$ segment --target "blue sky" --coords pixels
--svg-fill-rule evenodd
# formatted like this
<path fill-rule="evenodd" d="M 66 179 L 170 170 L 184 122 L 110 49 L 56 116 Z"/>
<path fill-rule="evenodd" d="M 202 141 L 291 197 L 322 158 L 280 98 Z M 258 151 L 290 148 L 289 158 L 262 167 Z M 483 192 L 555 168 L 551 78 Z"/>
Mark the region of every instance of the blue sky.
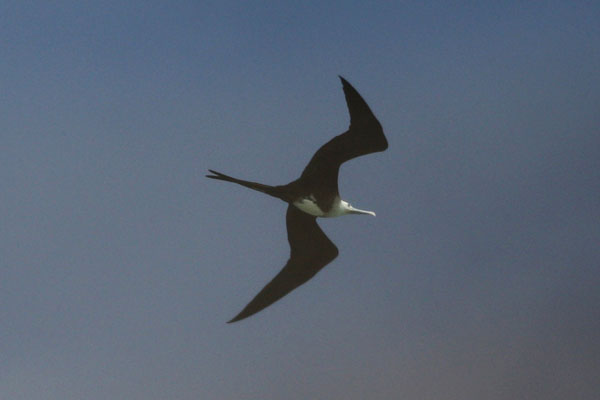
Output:
<path fill-rule="evenodd" d="M 288 2 L 4 2 L 0 6 L 0 194 L 0 321 L 0 399 L 337 399 L 594 398 L 600 388 L 600 290 L 600 7 L 593 2 L 379 2 L 306 2 L 298 6 Z M 312 280 L 264 311 L 238 324 L 225 324 L 281 269 L 290 253 L 285 235 L 285 203 L 249 190 L 203 178 L 208 168 L 251 180 L 278 185 L 296 179 L 318 146 L 346 129 L 349 121 L 338 73 L 353 83 L 378 117 L 390 142 L 389 150 L 345 163 L 340 174 L 341 195 L 357 207 L 377 211 L 377 218 L 352 216 L 318 221 L 340 250 L 340 256 Z"/>

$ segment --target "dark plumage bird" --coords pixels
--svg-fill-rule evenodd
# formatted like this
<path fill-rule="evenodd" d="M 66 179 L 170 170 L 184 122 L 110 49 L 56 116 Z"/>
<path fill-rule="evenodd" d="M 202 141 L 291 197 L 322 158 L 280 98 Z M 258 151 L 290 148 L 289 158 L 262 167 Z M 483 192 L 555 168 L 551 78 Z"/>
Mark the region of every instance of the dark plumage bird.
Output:
<path fill-rule="evenodd" d="M 324 233 L 316 223 L 316 217 L 335 217 L 348 214 L 366 214 L 375 216 L 375 212 L 356 209 L 340 198 L 338 187 L 338 173 L 341 164 L 355 157 L 386 150 L 388 145 L 381 126 L 369 107 L 360 95 L 345 79 L 340 76 L 350 116 L 350 126 L 348 130 L 330 140 L 316 152 L 298 179 L 285 185 L 273 186 L 237 179 L 212 170 L 208 178 L 232 182 L 267 194 L 289 203 L 286 216 L 287 233 L 291 251 L 290 257 L 283 269 L 248 303 L 244 309 L 229 322 L 234 322 L 248 317 L 264 309 L 310 279 L 319 271 L 337 257 L 338 249 Z"/>

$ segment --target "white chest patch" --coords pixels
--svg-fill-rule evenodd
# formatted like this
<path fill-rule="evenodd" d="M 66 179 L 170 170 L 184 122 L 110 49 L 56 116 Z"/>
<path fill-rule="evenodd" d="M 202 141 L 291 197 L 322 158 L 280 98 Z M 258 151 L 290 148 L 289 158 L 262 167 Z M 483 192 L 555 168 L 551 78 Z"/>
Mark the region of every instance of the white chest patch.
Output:
<path fill-rule="evenodd" d="M 317 204 L 315 197 L 311 195 L 310 197 L 305 197 L 293 203 L 295 206 L 304 212 L 317 217 L 336 217 L 345 214 L 340 200 L 338 197 L 334 203 L 331 208 L 326 214 L 321 210 Z"/>
<path fill-rule="evenodd" d="M 293 204 L 302 211 L 314 216 L 321 217 L 325 216 L 325 214 L 318 206 L 314 197 L 311 195 L 310 197 L 306 197 L 296 201 Z"/>

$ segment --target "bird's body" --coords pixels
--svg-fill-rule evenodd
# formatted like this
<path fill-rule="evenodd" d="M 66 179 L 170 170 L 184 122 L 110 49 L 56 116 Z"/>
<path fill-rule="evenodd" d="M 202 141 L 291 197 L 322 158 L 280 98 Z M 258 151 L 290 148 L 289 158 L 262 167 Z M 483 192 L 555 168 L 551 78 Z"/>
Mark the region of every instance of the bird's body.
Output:
<path fill-rule="evenodd" d="M 386 150 L 388 144 L 380 124 L 360 95 L 344 78 L 340 77 L 342 82 L 351 121 L 349 130 L 333 138 L 319 149 L 313 156 L 298 179 L 286 185 L 273 186 L 237 179 L 212 170 L 209 178 L 236 183 L 278 198 L 289 203 L 286 219 L 288 238 L 291 250 L 290 259 L 277 276 L 263 288 L 255 298 L 235 317 L 230 322 L 239 321 L 265 308 L 308 280 L 338 255 L 337 247 L 326 236 L 316 223 L 316 217 L 335 217 L 348 214 L 366 214 L 375 216 L 375 212 L 356 209 L 340 197 L 338 187 L 338 174 L 340 166 L 343 162 L 362 155 Z"/>
<path fill-rule="evenodd" d="M 303 197 L 293 202 L 293 205 L 305 212 L 316 217 L 336 217 L 352 213 L 362 213 L 375 216 L 375 212 L 360 210 L 351 207 L 349 203 L 337 197 L 334 198 L 329 208 L 323 210 L 318 204 L 316 198 L 312 195 L 305 197 Z"/>
<path fill-rule="evenodd" d="M 340 207 L 341 201 L 339 197 L 334 199 L 331 207 L 327 210 L 320 208 L 314 195 L 310 195 L 298 199 L 291 203 L 302 211 L 316 217 L 333 217 L 342 215 L 343 211 L 343 207 Z"/>

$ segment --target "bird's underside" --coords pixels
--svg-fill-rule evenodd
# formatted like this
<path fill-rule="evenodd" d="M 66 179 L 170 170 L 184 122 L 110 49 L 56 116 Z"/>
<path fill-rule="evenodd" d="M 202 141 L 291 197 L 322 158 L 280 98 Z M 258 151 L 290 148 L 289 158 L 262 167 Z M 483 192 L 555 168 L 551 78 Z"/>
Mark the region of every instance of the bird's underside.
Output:
<path fill-rule="evenodd" d="M 290 257 L 283 269 L 248 303 L 244 309 L 229 322 L 234 322 L 248 317 L 267 307 L 310 279 L 320 270 L 338 256 L 338 249 L 317 225 L 315 215 L 324 216 L 336 216 L 348 213 L 375 214 L 370 212 L 352 208 L 348 203 L 340 200 L 337 183 L 339 168 L 343 162 L 362 155 L 386 150 L 388 144 L 380 124 L 360 95 L 344 78 L 340 77 L 351 118 L 349 130 L 335 137 L 325 144 L 315 153 L 299 178 L 287 185 L 273 186 L 237 179 L 212 170 L 209 178 L 236 183 L 281 199 L 289 204 L 286 216 L 287 235 L 290 246 Z M 306 212 L 297 207 L 298 202 L 314 202 L 314 207 L 302 207 Z M 312 211 L 315 207 L 318 212 L 311 215 Z"/>

